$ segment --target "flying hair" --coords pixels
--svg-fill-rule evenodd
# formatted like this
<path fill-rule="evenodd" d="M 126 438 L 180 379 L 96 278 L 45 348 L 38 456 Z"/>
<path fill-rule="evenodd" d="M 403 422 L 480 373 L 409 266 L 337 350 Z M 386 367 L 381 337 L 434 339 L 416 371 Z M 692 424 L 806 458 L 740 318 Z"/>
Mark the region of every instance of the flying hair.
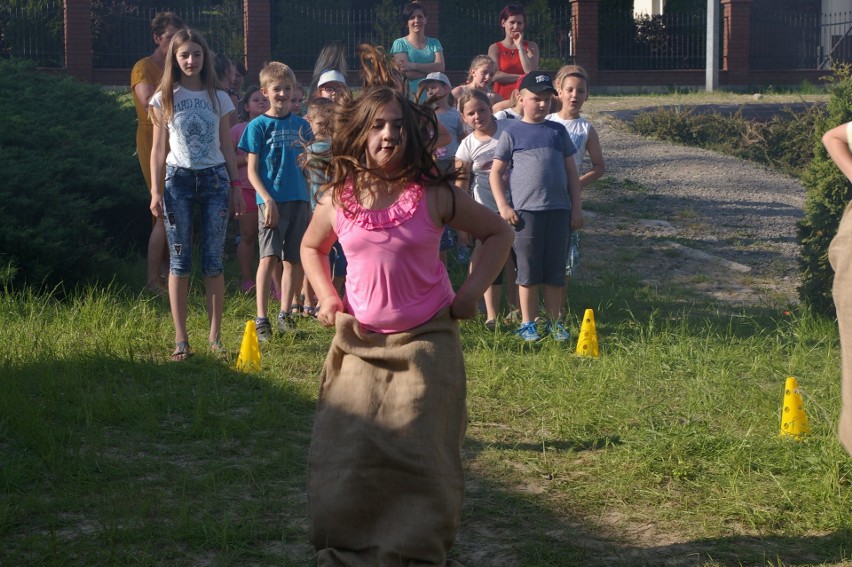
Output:
<path fill-rule="evenodd" d="M 349 103 L 335 105 L 335 123 L 331 138 L 331 148 L 327 156 L 327 161 L 319 166 L 318 177 L 326 179 L 321 191 L 330 191 L 336 203 L 343 205 L 341 197 L 348 182 L 352 182 L 355 195 L 360 201 L 361 186 L 372 177 L 391 182 L 414 181 L 429 186 L 447 184 L 459 176 L 455 170 L 444 173 L 437 168 L 433 157 L 438 129 L 438 121 L 433 110 L 410 100 L 404 90 L 404 80 L 383 50 L 364 43 L 359 49 L 363 80 L 361 95 Z M 376 117 L 386 105 L 397 103 L 402 110 L 400 139 L 391 158 L 401 164 L 395 172 L 387 172 L 380 167 L 370 167 L 366 161 L 367 139 Z M 311 169 L 318 169 L 315 163 Z"/>

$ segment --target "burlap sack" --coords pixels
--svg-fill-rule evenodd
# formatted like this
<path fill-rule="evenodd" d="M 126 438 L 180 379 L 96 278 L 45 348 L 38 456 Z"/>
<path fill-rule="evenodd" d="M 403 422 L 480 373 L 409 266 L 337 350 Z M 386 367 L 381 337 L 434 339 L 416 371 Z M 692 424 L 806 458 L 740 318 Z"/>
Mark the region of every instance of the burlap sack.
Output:
<path fill-rule="evenodd" d="M 354 567 L 444 565 L 458 529 L 463 495 L 463 479 L 460 451 L 466 427 L 466 381 L 457 322 L 451 319 L 447 308 L 429 322 L 408 332 L 385 335 L 362 330 L 352 315 L 337 315 L 336 332 L 325 363 L 309 458 L 308 489 L 311 540 L 317 551 L 317 565 Z"/>
<path fill-rule="evenodd" d="M 829 261 L 835 273 L 832 290 L 839 327 L 842 362 L 842 398 L 843 402 L 839 424 L 838 437 L 848 453 L 852 456 L 852 211 L 852 202 L 845 209 L 836 235 L 830 244 L 828 253 Z"/>

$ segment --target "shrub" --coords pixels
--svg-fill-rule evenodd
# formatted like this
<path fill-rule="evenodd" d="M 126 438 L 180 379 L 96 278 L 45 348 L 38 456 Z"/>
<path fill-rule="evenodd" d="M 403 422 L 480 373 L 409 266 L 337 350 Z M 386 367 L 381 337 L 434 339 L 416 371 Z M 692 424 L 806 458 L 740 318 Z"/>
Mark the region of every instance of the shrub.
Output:
<path fill-rule="evenodd" d="M 629 126 L 631 130 L 642 135 L 704 148 L 735 156 L 768 166 L 794 176 L 800 176 L 805 166 L 812 158 L 814 147 L 809 133 L 814 131 L 815 125 L 823 119 L 824 109 L 814 105 L 803 112 L 784 112 L 771 118 L 767 122 L 745 119 L 740 112 L 729 117 L 717 113 L 699 113 L 687 108 L 662 108 L 638 115 Z"/>
<path fill-rule="evenodd" d="M 40 72 L 30 63 L 0 60 L 0 166 L 4 174 L 4 182 L 0 187 L 0 263 L 6 270 L 6 286 L 19 287 L 25 284 L 52 287 L 62 284 L 69 288 L 83 281 L 112 277 L 110 259 L 140 247 L 150 226 L 146 212 L 147 194 L 135 155 L 135 114 L 126 97 L 123 103 L 114 95 L 67 77 Z"/>
<path fill-rule="evenodd" d="M 826 85 L 830 96 L 827 116 L 818 122 L 809 139 L 814 151 L 814 156 L 803 175 L 803 183 L 806 187 L 805 216 L 798 224 L 797 231 L 801 249 L 800 259 L 802 283 L 800 290 L 800 298 L 819 312 L 830 313 L 833 308 L 831 293 L 833 273 L 827 259 L 828 247 L 835 234 L 845 207 L 852 196 L 852 186 L 829 157 L 821 142 L 821 136 L 828 129 L 852 120 L 852 74 L 848 65 L 836 69 Z"/>

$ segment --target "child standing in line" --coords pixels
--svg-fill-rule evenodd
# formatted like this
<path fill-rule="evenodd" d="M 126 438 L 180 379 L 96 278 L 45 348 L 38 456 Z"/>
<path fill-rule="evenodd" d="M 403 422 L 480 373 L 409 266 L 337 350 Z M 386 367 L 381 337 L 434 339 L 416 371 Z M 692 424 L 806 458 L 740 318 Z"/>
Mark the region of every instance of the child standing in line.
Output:
<path fill-rule="evenodd" d="M 523 119 L 510 122 L 499 139 L 490 176 L 492 191 L 502 218 L 515 227 L 514 249 L 516 254 L 522 323 L 517 332 L 524 341 L 539 341 L 541 337 L 536 326 L 540 289 L 542 293 L 547 316 L 544 332 L 557 341 L 567 342 L 570 337 L 559 318 L 564 282 L 564 264 L 571 230 L 580 230 L 583 222 L 579 179 L 573 155 L 576 150 L 565 128 L 546 120 L 553 95 L 557 94 L 549 74 L 536 72 L 525 75 L 520 84 L 520 99 L 523 110 Z M 511 163 L 512 167 L 509 182 L 510 201 L 506 199 L 506 183 L 504 175 Z"/>
<path fill-rule="evenodd" d="M 281 333 L 295 330 L 295 321 L 286 307 L 289 300 L 300 286 L 303 276 L 299 252 L 299 245 L 306 229 L 310 213 L 307 183 L 298 162 L 303 150 L 302 141 L 313 137 L 306 120 L 290 112 L 290 103 L 295 77 L 289 67 L 279 62 L 269 62 L 260 72 L 261 91 L 270 102 L 269 110 L 249 123 L 238 146 L 248 153 L 248 173 L 250 181 L 257 192 L 260 258 L 256 278 L 257 315 L 256 320 L 258 340 L 264 342 L 271 338 L 272 330 L 268 317 L 269 285 L 270 277 L 280 259 L 284 266 L 280 289 L 282 299 L 276 326 Z"/>
<path fill-rule="evenodd" d="M 317 201 L 321 195 L 321 187 L 325 180 L 318 173 L 322 168 L 322 162 L 327 160 L 331 145 L 331 135 L 335 104 L 331 99 L 317 97 L 308 102 L 308 109 L 305 117 L 309 124 L 314 135 L 313 140 L 308 143 L 303 157 L 307 179 L 309 184 L 311 210 L 315 209 Z M 337 289 L 342 290 L 342 281 L 345 276 L 345 260 L 340 249 L 340 259 L 336 253 L 340 243 L 335 243 L 329 256 L 330 265 L 332 270 L 332 279 Z M 302 315 L 306 317 L 311 316 L 316 316 L 317 304 L 314 291 L 306 275 L 303 281 L 301 294 L 303 298 Z"/>
<path fill-rule="evenodd" d="M 434 154 L 436 166 L 443 172 L 450 171 L 454 165 L 454 157 L 460 141 L 466 134 L 463 121 L 460 113 L 451 102 L 451 83 L 444 73 L 435 72 L 427 75 L 420 83 L 420 89 L 426 93 L 426 100 L 433 101 L 432 106 L 439 121 L 450 135 L 450 142 L 436 149 Z M 458 235 L 448 224 L 444 229 L 444 234 L 441 241 L 441 258 L 446 266 L 447 258 L 447 251 L 455 249 L 459 243 Z"/>
<path fill-rule="evenodd" d="M 469 90 L 462 94 L 459 103 L 465 122 L 472 131 L 461 143 L 456 154 L 456 167 L 463 175 L 458 179 L 456 184 L 459 189 L 466 191 L 471 187 L 474 199 L 499 216 L 499 211 L 490 186 L 490 174 L 497 142 L 506 125 L 506 121 L 494 121 L 487 95 L 479 90 Z M 484 297 L 486 312 L 486 329 L 494 331 L 499 312 L 504 275 L 511 262 L 507 262 L 507 266 L 500 273 L 485 292 Z M 512 275 L 507 291 L 510 312 L 517 304 L 517 289 Z M 476 241 L 469 268 L 472 273 L 480 264 L 481 243 Z"/>
<path fill-rule="evenodd" d="M 207 308 L 210 324 L 208 341 L 211 352 L 224 352 L 220 337 L 224 292 L 223 257 L 230 199 L 238 218 L 245 210 L 233 148 L 230 143 L 228 116 L 234 109 L 228 94 L 216 88 L 216 77 L 210 52 L 203 37 L 193 30 L 183 29 L 175 33 L 168 51 L 163 78 L 157 91 L 150 101 L 150 111 L 154 132 L 151 160 L 151 213 L 164 220 L 170 251 L 169 299 L 175 330 L 176 347 L 171 356 L 173 361 L 185 361 L 191 354 L 186 323 L 187 315 L 188 281 L 192 266 L 193 209 L 198 205 L 201 212 L 201 263 L 205 281 Z M 170 148 L 166 154 L 166 141 Z"/>
<path fill-rule="evenodd" d="M 308 492 L 311 541 L 317 550 L 317 566 L 445 565 L 459 525 L 464 488 L 460 451 L 466 426 L 465 374 L 457 319 L 475 317 L 478 301 L 503 264 L 511 244 L 512 231 L 495 215 L 449 184 L 455 174 L 442 173 L 434 166 L 432 134 L 438 129 L 433 112 L 412 102 L 392 86 L 374 86 L 370 70 L 384 61 L 372 47 L 361 52 L 365 77 L 365 90 L 354 102 L 337 110 L 330 161 L 322 173 L 329 180 L 301 246 L 305 269 L 320 299 L 319 321 L 337 328 L 324 368 L 309 457 Z M 447 222 L 482 241 L 482 268 L 469 276 L 455 294 L 438 253 L 442 228 Z M 339 238 L 351 267 L 342 301 L 332 283 L 327 256 L 333 242 Z"/>
<path fill-rule="evenodd" d="M 490 106 L 503 100 L 503 97 L 498 94 L 493 92 L 493 82 L 496 71 L 496 63 L 487 55 L 479 55 L 473 58 L 471 63 L 467 80 L 465 84 L 455 87 L 452 91 L 453 97 L 458 101 L 463 94 L 468 91 L 474 89 L 479 90 L 486 94 Z"/>
<path fill-rule="evenodd" d="M 297 116 L 302 116 L 303 106 L 305 100 L 304 89 L 301 84 L 297 82 L 291 95 L 290 106 L 290 111 Z"/>
<path fill-rule="evenodd" d="M 562 66 L 556 75 L 555 82 L 562 105 L 559 112 L 548 115 L 546 119 L 564 125 L 577 150 L 574 157 L 578 172 L 587 152 L 591 162 L 591 168 L 579 177 L 581 189 L 589 185 L 602 176 L 606 170 L 599 137 L 593 125 L 587 120 L 580 116 L 582 108 L 589 95 L 587 74 L 582 67 L 574 65 Z M 565 274 L 566 284 L 563 290 L 563 309 L 565 304 L 569 279 L 575 272 L 580 260 L 579 243 L 579 231 L 572 231 L 566 258 Z"/>
<path fill-rule="evenodd" d="M 239 109 L 240 121 L 230 129 L 230 138 L 236 152 L 236 159 L 243 196 L 246 206 L 244 214 L 238 218 L 240 237 L 237 247 L 237 258 L 242 278 L 241 291 L 245 293 L 253 291 L 255 287 L 254 277 L 255 273 L 254 263 L 256 244 L 258 236 L 258 209 L 256 201 L 256 193 L 248 177 L 247 164 L 247 154 L 238 148 L 238 144 L 245 129 L 250 121 L 262 114 L 270 107 L 267 99 L 256 85 L 252 85 L 247 89 Z"/>

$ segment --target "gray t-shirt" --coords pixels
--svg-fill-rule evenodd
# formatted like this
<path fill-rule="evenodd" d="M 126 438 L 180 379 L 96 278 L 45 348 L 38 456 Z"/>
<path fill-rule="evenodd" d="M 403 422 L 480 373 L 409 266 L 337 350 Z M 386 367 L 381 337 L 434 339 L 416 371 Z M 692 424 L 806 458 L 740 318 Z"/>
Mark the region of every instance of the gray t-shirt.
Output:
<path fill-rule="evenodd" d="M 541 123 L 529 123 L 521 121 L 509 121 L 499 139 L 493 158 L 507 163 L 511 170 L 509 182 L 512 207 L 517 210 L 536 211 L 571 209 L 565 158 L 576 154 L 576 149 L 564 127 L 551 121 L 545 121 Z"/>

